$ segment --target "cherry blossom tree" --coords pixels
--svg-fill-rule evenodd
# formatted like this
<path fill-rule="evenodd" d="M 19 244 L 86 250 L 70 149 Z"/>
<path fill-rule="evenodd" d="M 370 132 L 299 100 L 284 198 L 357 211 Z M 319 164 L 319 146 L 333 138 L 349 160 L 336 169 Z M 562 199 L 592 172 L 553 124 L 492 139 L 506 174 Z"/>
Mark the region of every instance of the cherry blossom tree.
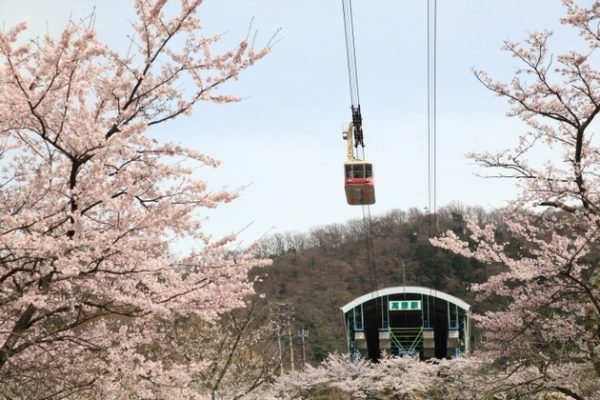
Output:
<path fill-rule="evenodd" d="M 202 0 L 183 0 L 167 8 L 167 0 L 136 0 L 130 54 L 120 54 L 100 42 L 92 26 L 70 22 L 57 39 L 50 36 L 31 41 L 23 40 L 24 23 L 0 33 L 0 398 L 85 398 L 198 398 L 187 382 L 208 365 L 184 358 L 173 345 L 167 326 L 183 313 L 211 322 L 223 313 L 244 304 L 243 299 L 254 291 L 247 275 L 249 270 L 266 262 L 252 257 L 252 250 L 232 252 L 229 248 L 234 236 L 215 240 L 202 232 L 200 211 L 234 199 L 236 195 L 225 190 L 210 190 L 193 172 L 194 164 L 216 167 L 219 162 L 199 152 L 147 136 L 152 127 L 191 113 L 197 102 L 235 102 L 238 98 L 217 91 L 224 82 L 238 79 L 240 73 L 270 52 L 269 45 L 256 51 L 245 37 L 234 49 L 216 54 L 211 50 L 221 37 L 200 35 L 198 12 Z M 173 254 L 171 246 L 182 238 L 193 238 L 198 245 L 183 256 Z"/>
<path fill-rule="evenodd" d="M 266 390 L 258 394 L 257 399 L 306 399 L 319 398 L 333 391 L 346 394 L 350 399 L 421 399 L 424 394 L 435 392 L 435 387 L 443 382 L 440 372 L 448 369 L 448 364 L 459 364 L 456 360 L 448 360 L 441 362 L 422 362 L 417 359 L 409 357 L 396 357 L 384 356 L 378 363 L 374 363 L 367 359 L 353 359 L 347 355 L 331 354 L 323 363 L 316 367 L 308 365 L 304 370 L 290 373 L 279 378 Z"/>
<path fill-rule="evenodd" d="M 178 355 L 182 355 L 188 359 L 208 365 L 192 378 L 199 393 L 203 393 L 212 400 L 222 399 L 227 400 L 246 399 L 266 384 L 270 383 L 280 364 L 277 343 L 274 337 L 275 329 L 274 322 L 268 320 L 269 315 L 264 313 L 259 305 L 260 300 L 255 297 L 245 308 L 231 311 L 222 316 L 216 323 L 202 323 L 194 314 L 180 317 L 176 325 L 171 325 L 169 334 Z"/>
<path fill-rule="evenodd" d="M 529 394 L 559 393 L 565 398 L 598 398 L 600 374 L 600 271 L 598 252 L 600 240 L 600 148 L 594 134 L 599 125 L 595 118 L 600 111 L 600 76 L 597 50 L 600 46 L 600 1 L 595 1 L 588 7 L 579 6 L 573 0 L 563 0 L 566 10 L 562 23 L 575 29 L 582 39 L 584 51 L 572 50 L 557 56 L 552 55 L 549 48 L 551 32 L 534 32 L 522 43 L 506 41 L 504 47 L 521 64 L 508 84 L 494 79 L 484 72 L 476 70 L 475 75 L 485 86 L 512 105 L 509 116 L 520 118 L 529 127 L 513 149 L 495 153 L 471 154 L 471 158 L 493 171 L 490 176 L 517 179 L 522 189 L 519 199 L 506 208 L 502 226 L 469 224 L 471 235 L 468 241 L 461 240 L 451 232 L 433 241 L 436 245 L 483 262 L 501 264 L 506 268 L 483 284 L 473 286 L 480 299 L 494 300 L 498 307 L 474 318 L 485 333 L 487 356 L 491 356 L 502 370 L 499 374 L 511 379 L 497 379 L 498 385 L 510 383 L 504 392 L 514 395 L 525 388 L 533 390 Z M 545 151 L 558 156 L 542 164 L 534 162 Z"/>

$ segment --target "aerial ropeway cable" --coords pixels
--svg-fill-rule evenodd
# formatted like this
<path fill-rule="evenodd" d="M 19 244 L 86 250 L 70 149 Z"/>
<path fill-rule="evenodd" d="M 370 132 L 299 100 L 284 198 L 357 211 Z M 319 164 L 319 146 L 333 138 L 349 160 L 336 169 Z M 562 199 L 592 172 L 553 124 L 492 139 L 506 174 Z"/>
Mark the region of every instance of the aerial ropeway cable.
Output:
<path fill-rule="evenodd" d="M 384 304 L 379 304 L 377 270 L 375 260 L 370 205 L 375 203 L 373 172 L 372 164 L 364 159 L 364 139 L 359 94 L 352 10 L 351 0 L 342 0 L 351 101 L 352 121 L 348 125 L 343 137 L 347 144 L 347 159 L 345 163 L 345 189 L 348 205 L 362 205 L 362 210 L 368 271 L 371 287 L 374 293 L 375 311 L 379 309 Z M 437 232 L 437 143 L 436 115 L 437 73 L 437 0 L 427 0 L 427 113 L 428 153 L 428 208 L 430 237 Z M 369 348 L 369 358 L 375 360 L 379 359 L 379 342 L 377 339 L 375 349 Z M 376 311 L 374 324 L 379 327 L 379 313 Z M 432 260 L 433 253 L 429 252 Z"/>
<path fill-rule="evenodd" d="M 342 0 L 348 68 L 351 102 L 352 120 L 344 133 L 343 137 L 347 144 L 347 158 L 344 165 L 345 177 L 344 185 L 347 202 L 351 205 L 369 205 L 375 203 L 373 171 L 372 164 L 364 159 L 364 140 L 360 104 L 356 57 L 354 41 L 354 31 L 351 0 Z"/>
<path fill-rule="evenodd" d="M 379 309 L 381 305 L 377 295 L 378 288 L 377 271 L 375 261 L 370 206 L 375 203 L 373 172 L 372 164 L 364 159 L 364 140 L 359 93 L 357 67 L 354 40 L 354 31 L 351 0 L 342 0 L 348 67 L 351 101 L 352 121 L 348 125 L 343 137 L 347 145 L 347 159 L 345 163 L 345 191 L 348 205 L 362 205 L 362 212 L 366 253 L 366 259 L 368 278 L 372 290 L 375 294 L 375 332 L 379 332 Z M 378 339 L 374 348 L 369 347 L 369 357 L 374 361 L 379 358 Z"/>
<path fill-rule="evenodd" d="M 437 0 L 428 0 L 427 5 L 427 120 L 428 142 L 428 205 L 429 227 L 429 236 L 435 236 L 437 233 L 437 118 L 436 114 L 437 104 L 436 98 L 437 92 Z"/>

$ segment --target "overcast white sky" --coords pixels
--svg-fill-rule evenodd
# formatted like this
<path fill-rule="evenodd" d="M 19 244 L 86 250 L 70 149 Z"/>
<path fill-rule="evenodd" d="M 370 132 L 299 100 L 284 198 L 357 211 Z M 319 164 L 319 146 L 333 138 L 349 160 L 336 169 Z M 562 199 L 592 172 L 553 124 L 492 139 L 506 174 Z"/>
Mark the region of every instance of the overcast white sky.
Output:
<path fill-rule="evenodd" d="M 235 42 L 246 34 L 252 17 L 258 44 L 265 43 L 278 28 L 282 28 L 274 52 L 241 77 L 240 81 L 227 86 L 227 90 L 245 98 L 242 103 L 230 105 L 199 104 L 194 115 L 157 128 L 151 133 L 157 137 L 191 146 L 223 161 L 217 171 L 199 171 L 212 187 L 246 188 L 238 200 L 210 213 L 205 229 L 216 236 L 238 231 L 251 223 L 240 236 L 245 245 L 264 234 L 287 231 L 305 232 L 314 227 L 361 217 L 361 208 L 346 205 L 343 188 L 344 143 L 340 134 L 350 115 L 341 0 L 206 0 L 200 14 L 208 33 L 225 32 L 225 41 Z M 524 125 L 504 116 L 509 106 L 482 87 L 472 75 L 471 67 L 483 68 L 494 76 L 508 79 L 517 62 L 500 50 L 504 39 L 521 40 L 531 31 L 548 29 L 556 31 L 551 43 L 562 50 L 571 46 L 576 36 L 560 27 L 558 20 L 564 11 L 559 0 L 440 0 L 438 6 L 438 206 L 454 201 L 487 207 L 500 207 L 517 194 L 513 182 L 476 178 L 477 168 L 464 156 L 468 151 L 497 150 L 512 145 Z M 426 0 L 355 0 L 353 4 L 359 79 L 367 158 L 374 163 L 377 203 L 370 209 L 375 216 L 397 208 L 427 207 Z M 0 23 L 7 28 L 24 19 L 30 26 L 30 37 L 47 31 L 58 33 L 70 17 L 80 19 L 96 8 L 96 26 L 101 38 L 115 48 L 125 48 L 133 14 L 131 1 L 121 0 L 0 0 Z"/>

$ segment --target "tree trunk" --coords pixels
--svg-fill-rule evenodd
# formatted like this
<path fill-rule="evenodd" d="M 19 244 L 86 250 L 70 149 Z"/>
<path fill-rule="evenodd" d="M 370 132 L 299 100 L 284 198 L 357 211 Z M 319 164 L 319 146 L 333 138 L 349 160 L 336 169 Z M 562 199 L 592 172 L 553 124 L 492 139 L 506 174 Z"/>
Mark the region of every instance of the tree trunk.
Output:
<path fill-rule="evenodd" d="M 0 349 L 0 371 L 12 355 L 16 344 L 21 337 L 23 332 L 30 326 L 30 322 L 36 312 L 36 308 L 31 303 L 21 315 L 15 324 L 9 336 L 4 343 Z"/>

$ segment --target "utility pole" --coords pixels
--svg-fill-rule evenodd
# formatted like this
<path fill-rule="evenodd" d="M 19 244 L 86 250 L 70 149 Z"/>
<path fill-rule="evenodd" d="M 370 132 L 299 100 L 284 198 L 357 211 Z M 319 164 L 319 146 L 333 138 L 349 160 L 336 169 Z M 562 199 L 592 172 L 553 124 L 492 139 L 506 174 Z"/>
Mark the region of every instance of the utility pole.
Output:
<path fill-rule="evenodd" d="M 306 363 L 305 341 L 309 336 L 309 330 L 302 328 L 302 330 L 298 331 L 298 335 L 301 339 L 302 347 L 302 366 L 303 370 Z"/>
<path fill-rule="evenodd" d="M 284 357 L 283 353 L 284 339 L 283 335 L 287 335 L 287 340 L 289 344 L 290 358 L 290 370 L 295 371 L 293 340 L 292 330 L 293 320 L 293 307 L 287 304 L 282 303 L 277 305 L 277 334 L 279 353 L 279 374 L 283 376 L 283 361 Z"/>
<path fill-rule="evenodd" d="M 279 375 L 282 376 L 284 371 L 283 370 L 283 344 L 282 335 L 284 327 L 283 325 L 286 323 L 286 319 L 284 315 L 286 304 L 278 304 L 276 312 L 277 332 L 277 336 L 279 355 Z"/>
<path fill-rule="evenodd" d="M 292 322 L 293 318 L 292 313 L 291 311 L 288 311 L 287 316 L 287 321 L 288 335 L 290 350 L 290 361 L 291 371 L 295 371 L 294 360 L 293 342 L 292 329 Z"/>
<path fill-rule="evenodd" d="M 279 375 L 282 376 L 283 374 L 283 355 L 282 348 L 281 331 L 281 327 L 278 323 L 277 330 L 278 347 L 279 351 Z"/>

